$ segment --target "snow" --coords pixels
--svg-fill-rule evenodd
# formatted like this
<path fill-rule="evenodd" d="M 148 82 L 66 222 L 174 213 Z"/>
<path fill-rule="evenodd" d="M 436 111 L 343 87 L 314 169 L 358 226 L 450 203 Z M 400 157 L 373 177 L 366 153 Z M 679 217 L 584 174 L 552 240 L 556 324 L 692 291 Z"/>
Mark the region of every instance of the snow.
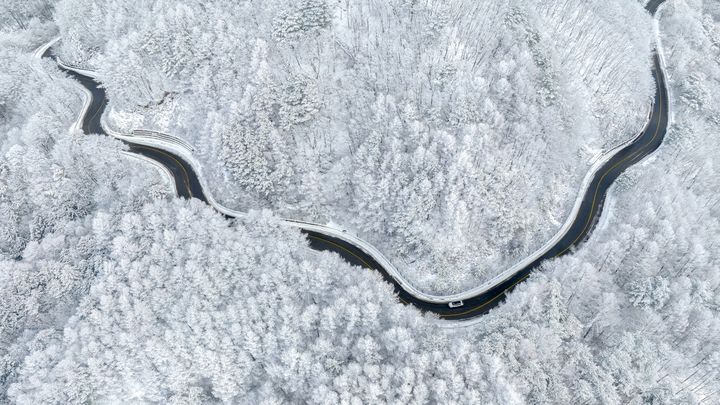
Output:
<path fill-rule="evenodd" d="M 402 403 L 703 404 L 719 402 L 718 370 L 720 347 L 720 177 L 717 172 L 720 143 L 720 105 L 711 101 L 720 99 L 720 10 L 715 2 L 672 1 L 660 11 L 660 27 L 676 119 L 653 161 L 632 167 L 611 190 L 610 211 L 581 249 L 548 263 L 509 295 L 506 302 L 464 329 L 440 329 L 436 320 L 400 303 L 376 273 L 352 267 L 333 254 L 308 251 L 306 239 L 267 211 L 254 211 L 232 223 L 200 202 L 167 198 L 167 189 L 150 166 L 128 163 L 118 142 L 69 130 L 83 102 L 78 87 L 51 64 L 31 57 L 34 46 L 55 36 L 47 23 L 37 22 L 27 31 L 0 32 L 0 280 L 0 402 L 5 403 L 296 403 Z M 288 37 L 296 34 L 295 14 L 285 13 L 282 20 Z M 180 16 L 193 12 L 190 2 L 173 10 Z M 305 27 L 317 35 L 320 18 Z"/>
<path fill-rule="evenodd" d="M 384 253 L 413 285 L 428 294 L 450 294 L 472 288 L 490 279 L 541 247 L 563 226 L 571 211 L 581 183 L 598 154 L 635 137 L 643 127 L 652 89 L 649 67 L 651 21 L 638 4 L 617 1 L 597 5 L 576 1 L 538 4 L 518 0 L 509 3 L 429 2 L 411 7 L 402 2 L 270 2 L 261 11 L 246 4 L 217 2 L 197 13 L 158 4 L 152 12 L 116 0 L 101 7 L 99 12 L 127 14 L 108 25 L 92 26 L 94 32 L 115 34 L 88 36 L 75 18 L 63 18 L 67 13 L 94 9 L 68 0 L 59 7 L 58 20 L 64 39 L 62 55 L 95 66 L 108 90 L 114 111 L 144 115 L 142 127 L 172 134 L 192 142 L 209 188 L 220 204 L 239 212 L 268 207 L 280 216 L 319 223 L 333 222 L 350 229 Z"/>

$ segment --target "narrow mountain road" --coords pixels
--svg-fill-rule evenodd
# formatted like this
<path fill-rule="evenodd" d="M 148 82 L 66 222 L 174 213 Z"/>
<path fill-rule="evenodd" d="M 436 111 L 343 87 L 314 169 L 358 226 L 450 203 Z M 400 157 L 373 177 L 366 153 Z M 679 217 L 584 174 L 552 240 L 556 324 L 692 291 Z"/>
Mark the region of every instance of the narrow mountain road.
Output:
<path fill-rule="evenodd" d="M 665 81 L 665 77 L 657 52 L 653 57 L 652 73 L 656 83 L 656 89 L 651 117 L 640 135 L 633 141 L 620 150 L 597 172 L 586 190 L 578 212 L 573 222 L 561 239 L 541 256 L 482 293 L 463 300 L 465 304 L 458 308 L 450 308 L 447 304 L 425 301 L 411 294 L 372 257 L 360 248 L 344 240 L 309 230 L 301 230 L 307 235 L 311 248 L 318 250 L 336 252 L 351 263 L 378 271 L 386 281 L 393 285 L 400 300 L 404 303 L 413 305 L 421 310 L 433 312 L 445 319 L 463 319 L 475 317 L 486 313 L 504 299 L 505 295 L 537 269 L 546 261 L 566 254 L 585 240 L 600 217 L 609 187 L 627 168 L 637 163 L 657 149 L 664 139 L 668 123 L 668 94 Z M 125 141 L 130 151 L 154 160 L 167 167 L 173 176 L 179 196 L 208 202 L 197 176 L 191 165 L 174 153 L 155 147 Z M 99 123 L 107 103 L 105 92 L 95 80 L 72 70 L 60 67 L 63 71 L 81 83 L 92 95 L 91 103 L 82 121 L 82 129 L 87 134 L 107 134 Z M 664 0 L 651 0 L 645 8 L 653 15 Z M 52 50 L 48 49 L 42 57 L 54 58 Z"/>
<path fill-rule="evenodd" d="M 191 166 L 177 155 L 159 148 L 123 141 L 129 148 L 130 152 L 145 156 L 158 162 L 170 170 L 173 175 L 178 195 L 184 198 L 197 198 L 206 201 L 202 188 Z M 97 81 L 90 77 L 58 65 L 62 71 L 77 81 L 90 92 L 91 96 L 90 106 L 82 120 L 82 129 L 85 134 L 93 134 L 108 135 L 101 126 L 101 118 L 106 108 L 108 100 L 105 91 Z M 51 47 L 43 53 L 42 58 L 48 58 L 57 61 Z"/>

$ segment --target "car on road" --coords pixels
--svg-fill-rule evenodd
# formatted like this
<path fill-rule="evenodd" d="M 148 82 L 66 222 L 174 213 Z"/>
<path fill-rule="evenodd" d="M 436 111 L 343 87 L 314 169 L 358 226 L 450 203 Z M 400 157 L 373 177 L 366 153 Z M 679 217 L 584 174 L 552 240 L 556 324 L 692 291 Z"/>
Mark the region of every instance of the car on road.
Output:
<path fill-rule="evenodd" d="M 455 308 L 462 307 L 464 304 L 465 303 L 461 300 L 457 301 L 453 301 L 447 304 L 451 308 Z"/>

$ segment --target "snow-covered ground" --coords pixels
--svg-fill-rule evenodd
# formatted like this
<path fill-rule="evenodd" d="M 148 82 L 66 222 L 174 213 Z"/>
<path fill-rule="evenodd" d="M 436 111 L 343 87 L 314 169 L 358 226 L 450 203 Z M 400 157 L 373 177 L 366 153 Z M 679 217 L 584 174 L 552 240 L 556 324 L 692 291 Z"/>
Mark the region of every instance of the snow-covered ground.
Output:
<path fill-rule="evenodd" d="M 50 61 L 40 62 L 31 56 L 34 46 L 57 35 L 51 24 L 23 19 L 0 27 L 0 292 L 0 402 L 12 404 L 155 403 L 311 403 L 714 404 L 719 402 L 720 322 L 720 177 L 718 173 L 720 150 L 720 56 L 720 7 L 714 2 L 671 0 L 660 15 L 675 121 L 660 149 L 649 159 L 627 171 L 611 192 L 612 209 L 588 242 L 577 251 L 550 262 L 511 293 L 505 302 L 468 329 L 443 330 L 413 308 L 401 305 L 376 273 L 351 267 L 333 254 L 308 252 L 305 238 L 267 213 L 255 212 L 232 224 L 201 202 L 169 199 L 153 170 L 126 160 L 117 141 L 68 131 L 82 103 L 76 84 L 63 76 Z"/>
<path fill-rule="evenodd" d="M 201 8 L 162 2 L 128 8 L 125 1 L 67 0 L 59 4 L 57 18 L 63 38 L 61 53 L 66 60 L 94 67 L 99 73 L 111 99 L 111 123 L 121 129 L 146 128 L 169 132 L 191 141 L 213 193 L 223 205 L 240 210 L 270 208 L 285 217 L 340 224 L 381 249 L 414 285 L 429 293 L 451 293 L 477 286 L 539 247 L 559 229 L 571 209 L 583 177 L 599 154 L 636 135 L 643 125 L 652 89 L 649 59 L 652 37 L 650 20 L 639 3 L 612 1 L 595 4 L 579 1 L 442 2 L 274 1 L 259 9 L 244 3 L 218 1 Z"/>

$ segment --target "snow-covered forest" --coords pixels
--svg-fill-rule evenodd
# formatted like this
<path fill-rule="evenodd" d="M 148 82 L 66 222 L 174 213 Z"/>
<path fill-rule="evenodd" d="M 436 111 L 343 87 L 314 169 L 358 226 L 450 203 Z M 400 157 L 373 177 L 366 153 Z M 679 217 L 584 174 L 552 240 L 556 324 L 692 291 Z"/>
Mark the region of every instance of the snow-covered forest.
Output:
<path fill-rule="evenodd" d="M 653 404 L 720 404 L 720 175 L 720 105 L 720 5 L 700 0 L 670 0 L 659 15 L 674 121 L 661 148 L 643 163 L 630 169 L 613 188 L 601 221 L 591 238 L 575 252 L 550 262 L 510 294 L 505 303 L 466 328 L 454 328 L 399 302 L 377 273 L 352 267 L 333 254 L 310 251 L 302 234 L 278 224 L 276 211 L 253 211 L 246 219 L 230 222 L 199 202 L 169 198 L 170 186 L 157 170 L 121 153 L 122 145 L 108 138 L 84 135 L 70 128 L 82 104 L 82 92 L 49 61 L 32 58 L 33 50 L 59 33 L 54 19 L 69 18 L 72 8 L 37 2 L 18 2 L 10 18 L 0 17 L 0 403 L 37 404 L 134 403 L 240 403 Z M 167 102 L 133 109 L 135 115 L 165 108 L 192 108 L 183 98 L 199 90 L 168 91 Z M 309 30 L 322 35 L 323 24 L 297 29 L 293 15 L 283 15 L 272 27 L 285 27 L 286 42 Z M 605 11 L 610 26 L 635 14 Z M 417 121 L 417 134 L 436 133 L 432 123 Z M 270 131 L 275 136 L 303 133 L 297 128 Z M 637 83 L 626 83 L 647 92 L 640 70 Z M 188 1 L 188 14 L 206 10 Z M 598 138 L 597 142 L 608 145 L 620 139 Z M 167 120 L 183 116 L 168 109 Z M 122 10 L 114 10 L 111 18 L 122 19 Z M 379 149 L 391 159 L 397 151 Z M 108 57 L 97 47 L 97 60 Z M 89 10 L 73 9 L 77 18 Z M 385 145 L 387 132 L 376 137 Z M 566 93 L 582 94 L 583 86 Z M 616 107 L 607 100 L 608 115 Z M 111 69 L 97 61 L 97 69 Z"/>
<path fill-rule="evenodd" d="M 341 225 L 383 250 L 413 284 L 430 293 L 450 293 L 473 287 L 537 249 L 562 226 L 578 194 L 582 178 L 600 153 L 637 135 L 646 119 L 652 86 L 649 70 L 652 41 L 650 18 L 638 3 L 623 1 L 457 1 L 277 0 L 264 2 L 262 8 L 252 1 L 198 1 L 62 0 L 57 7 L 56 19 L 63 37 L 60 52 L 65 61 L 97 70 L 111 98 L 111 125 L 127 131 L 140 127 L 164 131 L 191 141 L 213 194 L 225 205 L 242 211 L 265 206 L 286 217 Z"/>

